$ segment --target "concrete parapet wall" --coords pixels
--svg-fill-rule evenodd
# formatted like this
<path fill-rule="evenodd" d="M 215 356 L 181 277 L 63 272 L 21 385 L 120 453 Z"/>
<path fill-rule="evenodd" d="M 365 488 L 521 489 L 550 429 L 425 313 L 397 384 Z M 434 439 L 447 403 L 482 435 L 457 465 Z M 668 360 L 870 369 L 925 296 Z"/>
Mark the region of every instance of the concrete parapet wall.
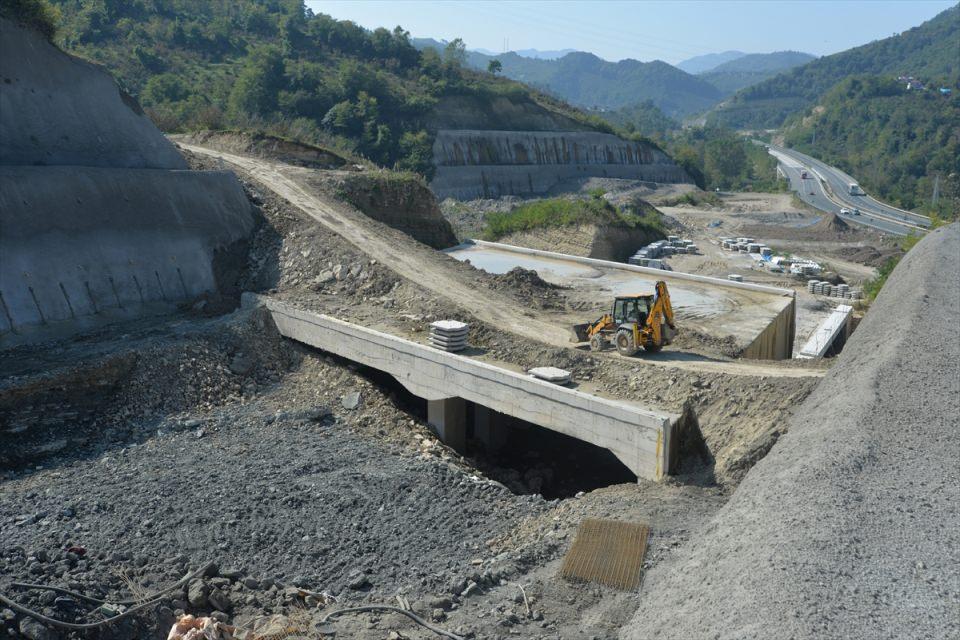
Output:
<path fill-rule="evenodd" d="M 235 243 L 240 242 L 252 231 L 255 222 L 243 191 L 233 175 L 227 172 L 207 172 L 79 167 L 0 167 L 0 347 L 26 342 L 39 328 L 53 328 L 62 322 L 78 328 L 108 317 L 126 317 L 174 307 L 178 302 L 219 289 L 217 279 L 218 260 L 225 258 Z"/>
<path fill-rule="evenodd" d="M 678 417 L 599 397 L 556 385 L 455 354 L 443 352 L 424 345 L 322 315 L 302 310 L 273 299 L 248 293 L 243 296 L 245 305 L 266 304 L 281 334 L 287 337 L 391 374 L 411 392 L 430 401 L 461 398 L 494 410 L 591 443 L 609 450 L 640 478 L 658 480 L 670 471 L 671 434 Z"/>
<path fill-rule="evenodd" d="M 690 183 L 690 177 L 664 153 L 650 143 L 627 141 L 610 134 L 580 131 L 520 131 L 440 130 L 435 138 L 433 153 L 436 172 L 430 186 L 438 196 L 462 199 L 499 197 L 505 195 L 529 195 L 546 193 L 562 183 L 593 177 L 609 177 L 663 183 Z"/>
<path fill-rule="evenodd" d="M 765 293 L 790 297 L 796 297 L 793 290 L 749 283 L 731 281 L 726 279 L 674 271 L 670 271 L 611 261 L 584 257 L 499 243 L 480 240 L 470 240 L 469 242 L 477 245 L 490 247 L 522 254 L 531 255 L 580 263 L 592 266 L 620 269 L 658 277 L 666 281 L 673 280 L 682 280 L 707 284 L 729 288 Z"/>

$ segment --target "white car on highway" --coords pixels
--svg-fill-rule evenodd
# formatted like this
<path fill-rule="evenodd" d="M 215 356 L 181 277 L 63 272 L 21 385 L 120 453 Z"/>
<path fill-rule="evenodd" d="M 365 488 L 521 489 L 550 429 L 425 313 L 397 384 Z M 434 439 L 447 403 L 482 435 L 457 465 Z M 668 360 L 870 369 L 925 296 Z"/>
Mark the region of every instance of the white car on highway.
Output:
<path fill-rule="evenodd" d="M 851 210 L 847 208 L 841 208 L 840 210 L 840 214 L 843 215 L 851 215 Z"/>

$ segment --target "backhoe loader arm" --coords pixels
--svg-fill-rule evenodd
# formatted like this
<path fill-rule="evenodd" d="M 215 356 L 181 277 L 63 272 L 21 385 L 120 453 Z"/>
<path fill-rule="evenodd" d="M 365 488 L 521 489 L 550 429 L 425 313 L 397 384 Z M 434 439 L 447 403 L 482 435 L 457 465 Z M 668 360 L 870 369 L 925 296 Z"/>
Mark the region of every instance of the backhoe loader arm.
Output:
<path fill-rule="evenodd" d="M 657 281 L 655 285 L 655 294 L 654 301 L 647 319 L 646 326 L 652 328 L 656 327 L 655 331 L 658 335 L 661 322 L 665 322 L 673 331 L 675 328 L 673 310 L 667 286 L 664 281 Z"/>

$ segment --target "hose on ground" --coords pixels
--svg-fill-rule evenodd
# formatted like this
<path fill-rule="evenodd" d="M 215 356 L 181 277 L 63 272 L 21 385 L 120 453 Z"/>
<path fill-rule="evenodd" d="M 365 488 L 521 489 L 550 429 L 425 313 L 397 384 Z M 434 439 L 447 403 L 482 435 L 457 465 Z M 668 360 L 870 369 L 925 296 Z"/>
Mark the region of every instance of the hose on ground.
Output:
<path fill-rule="evenodd" d="M 80 631 L 94 629 L 109 625 L 129 616 L 139 611 L 158 604 L 164 595 L 177 588 L 182 586 L 197 575 L 205 572 L 213 563 L 208 563 L 200 568 L 187 574 L 177 582 L 147 597 L 147 599 L 115 616 L 92 623 L 72 623 L 51 618 L 17 603 L 0 592 L 0 603 L 4 604 L 13 610 L 33 618 L 45 624 L 64 629 Z M 54 591 L 64 593 L 92 603 L 127 605 L 136 602 L 128 600 L 115 603 L 103 601 L 58 587 L 20 583 L 13 583 L 12 586 L 19 588 L 38 589 Z"/>
<path fill-rule="evenodd" d="M 418 624 L 438 635 L 453 640 L 464 640 L 464 637 L 434 626 L 410 611 L 389 605 L 364 605 L 331 611 L 322 618 L 321 623 L 328 623 L 332 618 L 337 617 L 343 614 L 368 612 L 387 611 L 401 614 L 409 618 Z"/>

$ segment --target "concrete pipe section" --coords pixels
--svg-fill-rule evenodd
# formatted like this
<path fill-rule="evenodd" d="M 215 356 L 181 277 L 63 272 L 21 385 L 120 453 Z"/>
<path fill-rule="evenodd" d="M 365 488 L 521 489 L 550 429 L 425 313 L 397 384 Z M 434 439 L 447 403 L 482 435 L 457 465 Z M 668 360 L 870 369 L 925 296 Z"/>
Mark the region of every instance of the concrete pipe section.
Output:
<path fill-rule="evenodd" d="M 263 305 L 269 310 L 281 335 L 389 374 L 412 393 L 427 400 L 428 421 L 439 437 L 452 448 L 463 450 L 466 431 L 466 401 L 474 403 L 475 434 L 489 442 L 503 436 L 492 412 L 514 417 L 610 450 L 639 479 L 660 480 L 671 471 L 671 454 L 679 448 L 674 432 L 679 428 L 679 416 L 647 409 L 632 403 L 607 399 L 560 386 L 512 371 L 323 315 L 303 310 L 268 297 L 244 293 L 243 307 Z"/>

